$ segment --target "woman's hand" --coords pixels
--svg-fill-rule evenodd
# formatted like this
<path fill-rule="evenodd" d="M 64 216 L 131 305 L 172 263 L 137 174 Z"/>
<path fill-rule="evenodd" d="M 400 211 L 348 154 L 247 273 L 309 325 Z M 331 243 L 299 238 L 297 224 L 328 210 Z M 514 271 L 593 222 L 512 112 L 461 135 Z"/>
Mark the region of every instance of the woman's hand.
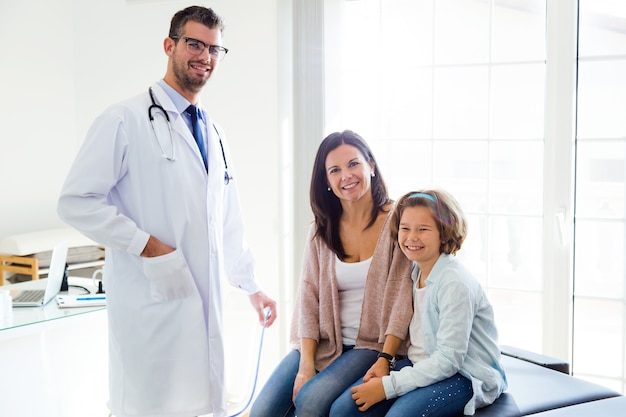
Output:
<path fill-rule="evenodd" d="M 297 395 L 300 390 L 316 373 L 314 367 L 303 367 L 301 365 L 295 379 L 293 390 L 292 401 L 295 405 L 295 400 Z"/>
<path fill-rule="evenodd" d="M 380 378 L 389 375 L 389 363 L 386 359 L 381 357 L 370 367 L 366 373 L 363 378 L 364 382 L 368 382 L 372 378 Z"/>

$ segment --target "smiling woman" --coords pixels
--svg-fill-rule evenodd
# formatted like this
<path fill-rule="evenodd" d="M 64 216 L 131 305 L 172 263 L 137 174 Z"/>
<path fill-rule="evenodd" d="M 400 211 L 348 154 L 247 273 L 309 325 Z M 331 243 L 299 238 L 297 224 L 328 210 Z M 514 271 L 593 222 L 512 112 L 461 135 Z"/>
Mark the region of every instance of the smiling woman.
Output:
<path fill-rule="evenodd" d="M 347 130 L 328 135 L 319 146 L 314 163 L 310 189 L 310 202 L 315 218 L 306 240 L 297 299 L 291 323 L 291 351 L 278 366 L 265 384 L 251 410 L 251 417 L 298 416 L 302 417 L 327 414 L 336 398 L 356 380 L 367 373 L 386 375 L 396 354 L 404 354 L 402 342 L 405 338 L 410 316 L 410 296 L 409 263 L 391 241 L 389 230 L 389 216 L 391 204 L 380 170 L 367 143 L 356 133 Z"/>
<path fill-rule="evenodd" d="M 345 143 L 329 153 L 326 159 L 326 168 L 328 175 L 328 180 L 331 190 L 339 197 L 351 201 L 357 201 L 361 198 L 366 195 L 370 188 L 371 179 L 375 174 L 373 163 L 365 159 L 359 149 Z"/>

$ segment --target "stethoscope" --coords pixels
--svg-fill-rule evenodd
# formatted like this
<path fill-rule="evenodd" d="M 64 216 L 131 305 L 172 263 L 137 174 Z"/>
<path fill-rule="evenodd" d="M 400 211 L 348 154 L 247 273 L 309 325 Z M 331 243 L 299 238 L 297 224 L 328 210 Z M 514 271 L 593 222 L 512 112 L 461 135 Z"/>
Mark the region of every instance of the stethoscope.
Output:
<path fill-rule="evenodd" d="M 155 102 L 153 91 L 151 87 L 149 87 L 149 93 L 152 104 L 148 108 L 149 119 L 157 142 L 160 148 L 162 157 L 172 162 L 176 160 L 175 147 L 174 143 L 170 118 L 168 114 L 163 107 Z M 167 155 L 159 139 L 154 126 L 154 116 L 152 112 L 156 110 L 160 111 L 164 115 L 169 132 L 170 144 L 172 151 L 170 156 Z M 219 140 L 225 168 L 224 179 L 224 184 L 228 185 L 233 178 L 229 173 L 228 166 L 223 145 L 221 136 L 216 126 L 212 123 L 213 128 L 217 134 Z"/>

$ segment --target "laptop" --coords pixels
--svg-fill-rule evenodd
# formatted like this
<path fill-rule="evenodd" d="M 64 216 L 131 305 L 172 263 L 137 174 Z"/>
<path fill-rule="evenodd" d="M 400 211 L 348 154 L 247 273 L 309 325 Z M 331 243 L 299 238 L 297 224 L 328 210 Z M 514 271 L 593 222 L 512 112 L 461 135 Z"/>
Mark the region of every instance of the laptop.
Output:
<path fill-rule="evenodd" d="M 68 249 L 68 241 L 63 241 L 54 247 L 48 273 L 46 289 L 26 289 L 15 292 L 11 292 L 14 307 L 33 307 L 42 306 L 46 304 L 58 294 L 60 290 L 64 275 Z"/>

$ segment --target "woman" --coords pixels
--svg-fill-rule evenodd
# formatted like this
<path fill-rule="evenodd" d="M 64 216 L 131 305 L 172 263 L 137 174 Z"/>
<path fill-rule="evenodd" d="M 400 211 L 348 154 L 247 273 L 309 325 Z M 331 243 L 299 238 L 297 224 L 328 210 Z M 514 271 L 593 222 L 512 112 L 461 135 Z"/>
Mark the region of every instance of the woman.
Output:
<path fill-rule="evenodd" d="M 390 213 L 392 205 L 386 187 L 371 151 L 363 139 L 353 131 L 332 133 L 321 142 L 315 159 L 310 190 L 310 198 L 315 220 L 310 229 L 305 248 L 299 290 L 292 322 L 291 339 L 293 349 L 281 362 L 264 386 L 251 410 L 250 417 L 327 416 L 334 400 L 355 381 L 367 373 L 379 376 L 388 375 L 391 361 L 399 354 L 405 354 L 408 327 L 412 313 L 410 269 L 411 265 L 390 237 Z"/>
<path fill-rule="evenodd" d="M 426 190 L 407 194 L 399 199 L 392 218 L 392 236 L 398 243 L 402 251 L 415 265 L 412 275 L 415 312 L 410 327 L 411 345 L 408 350 L 408 358 L 400 361 L 390 375 L 382 377 L 366 376 L 343 394 L 332 406 L 330 417 L 416 417 L 420 416 L 445 417 L 474 414 L 476 409 L 493 403 L 507 386 L 504 370 L 501 364 L 493 309 L 480 284 L 454 255 L 461 247 L 467 233 L 467 223 L 461 208 L 452 196 L 442 190 Z"/>

